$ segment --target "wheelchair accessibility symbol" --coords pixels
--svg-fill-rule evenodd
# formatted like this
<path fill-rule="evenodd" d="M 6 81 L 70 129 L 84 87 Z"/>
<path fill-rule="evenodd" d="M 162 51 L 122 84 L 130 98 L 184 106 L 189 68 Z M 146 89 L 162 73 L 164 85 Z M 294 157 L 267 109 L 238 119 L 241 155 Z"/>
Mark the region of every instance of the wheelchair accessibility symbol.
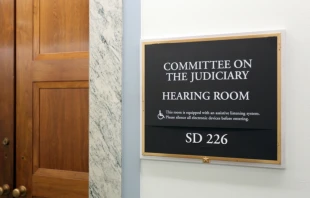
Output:
<path fill-rule="evenodd" d="M 166 117 L 162 114 L 161 110 L 159 110 L 159 114 L 157 116 L 158 119 L 161 120 L 165 118 Z"/>

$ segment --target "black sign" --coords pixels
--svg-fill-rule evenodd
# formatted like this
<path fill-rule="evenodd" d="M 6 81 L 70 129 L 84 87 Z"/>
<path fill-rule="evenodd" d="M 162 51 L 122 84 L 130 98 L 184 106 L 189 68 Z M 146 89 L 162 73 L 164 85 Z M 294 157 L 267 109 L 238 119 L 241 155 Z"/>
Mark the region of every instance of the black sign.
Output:
<path fill-rule="evenodd" d="M 176 157 L 203 158 L 207 160 L 218 160 L 280 164 L 281 160 L 280 121 L 280 100 L 281 34 L 271 34 L 269 35 L 260 35 L 197 39 L 148 42 L 143 43 L 143 124 L 142 128 L 143 138 L 143 155 Z"/>

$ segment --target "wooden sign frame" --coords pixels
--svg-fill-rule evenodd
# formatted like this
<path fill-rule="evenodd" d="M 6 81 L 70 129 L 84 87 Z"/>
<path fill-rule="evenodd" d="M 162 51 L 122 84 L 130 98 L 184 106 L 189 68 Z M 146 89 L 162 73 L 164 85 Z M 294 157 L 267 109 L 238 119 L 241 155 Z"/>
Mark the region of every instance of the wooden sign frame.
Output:
<path fill-rule="evenodd" d="M 275 31 L 241 34 L 219 35 L 205 36 L 201 37 L 179 38 L 164 39 L 144 40 L 141 41 L 141 159 L 149 159 L 175 161 L 184 161 L 197 162 L 221 164 L 242 165 L 256 166 L 263 167 L 271 167 L 282 168 L 284 167 L 283 154 L 283 146 L 282 117 L 282 74 L 283 52 L 284 30 Z M 154 44 L 175 43 L 195 42 L 200 41 L 209 41 L 232 40 L 236 39 L 259 38 L 264 38 L 266 37 L 277 37 L 277 160 L 266 160 L 241 158 L 219 157 L 212 156 L 190 155 L 171 154 L 165 153 L 151 153 L 145 151 L 145 49 L 144 51 L 146 45 Z"/>

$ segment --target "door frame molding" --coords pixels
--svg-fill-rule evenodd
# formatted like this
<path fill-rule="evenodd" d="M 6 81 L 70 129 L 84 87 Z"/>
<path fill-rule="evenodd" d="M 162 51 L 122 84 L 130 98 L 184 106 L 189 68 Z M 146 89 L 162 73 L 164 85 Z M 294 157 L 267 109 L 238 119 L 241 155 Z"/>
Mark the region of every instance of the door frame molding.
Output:
<path fill-rule="evenodd" d="M 0 102 L 0 168 L 0 187 L 7 183 L 10 187 L 10 193 L 14 186 L 14 166 L 15 158 L 14 154 L 15 146 L 15 100 L 15 42 L 15 0 L 0 0 L 0 28 L 1 26 L 0 35 L 0 85 L 1 89 Z M 7 138 L 9 142 L 6 146 L 3 143 L 4 138 Z"/>
<path fill-rule="evenodd" d="M 122 136 L 122 132 L 121 128 L 122 124 L 122 44 L 123 28 L 122 15 L 123 9 L 121 0 L 90 0 L 90 88 L 90 98 L 89 102 L 90 107 L 89 134 L 89 197 L 106 197 L 121 198 L 122 170 L 122 156 L 121 152 L 122 148 L 121 142 Z"/>

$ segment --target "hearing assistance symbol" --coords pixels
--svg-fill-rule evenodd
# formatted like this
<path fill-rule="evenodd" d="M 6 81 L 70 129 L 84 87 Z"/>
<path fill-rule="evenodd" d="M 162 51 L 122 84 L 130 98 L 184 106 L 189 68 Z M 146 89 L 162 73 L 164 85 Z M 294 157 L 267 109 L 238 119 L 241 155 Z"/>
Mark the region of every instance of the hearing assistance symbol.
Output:
<path fill-rule="evenodd" d="M 159 110 L 159 114 L 157 116 L 158 119 L 161 120 L 165 118 L 166 117 L 162 114 L 161 110 Z"/>

